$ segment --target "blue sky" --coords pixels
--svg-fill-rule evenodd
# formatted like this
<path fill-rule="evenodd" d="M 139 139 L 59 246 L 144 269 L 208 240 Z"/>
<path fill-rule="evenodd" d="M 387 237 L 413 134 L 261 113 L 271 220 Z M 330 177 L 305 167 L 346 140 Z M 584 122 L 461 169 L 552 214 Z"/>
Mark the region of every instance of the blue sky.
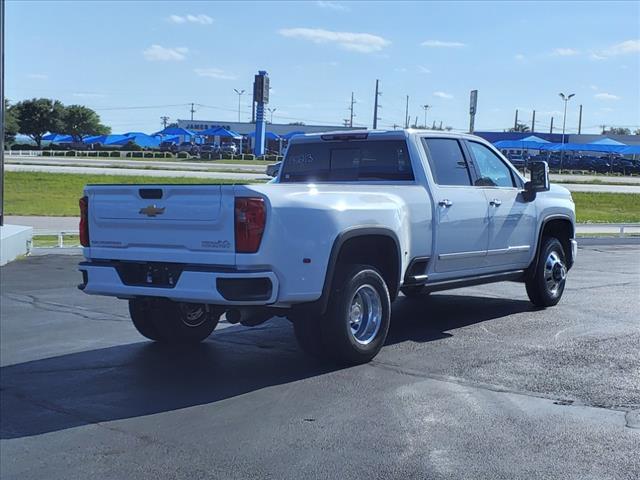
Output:
<path fill-rule="evenodd" d="M 462 131 L 468 127 L 469 90 L 479 89 L 476 130 L 500 130 L 513 125 L 515 108 L 520 109 L 520 118 L 528 123 L 535 107 L 538 130 L 548 131 L 551 115 L 561 127 L 563 106 L 557 92 L 575 93 L 567 115 L 567 131 L 576 131 L 578 104 L 584 105 L 583 131 L 596 134 L 601 124 L 640 128 L 640 2 L 339 2 L 335 1 L 283 2 L 213 2 L 37 1 L 8 0 L 6 6 L 6 96 L 13 101 L 41 96 L 58 98 L 67 104 L 78 103 L 94 107 L 115 133 L 133 130 L 154 131 L 160 128 L 160 115 L 189 119 L 189 102 L 196 102 L 196 120 L 237 120 L 237 98 L 234 88 L 250 91 L 254 74 L 260 69 L 268 70 L 271 80 L 271 105 L 276 123 L 340 124 L 347 116 L 351 91 L 356 92 L 355 124 L 371 127 L 375 78 L 381 80 L 381 128 L 403 123 L 405 96 L 410 95 L 410 115 L 424 121 L 422 105 L 429 104 L 427 124 L 437 121 Z M 248 92 L 243 98 L 242 120 L 251 118 Z"/>

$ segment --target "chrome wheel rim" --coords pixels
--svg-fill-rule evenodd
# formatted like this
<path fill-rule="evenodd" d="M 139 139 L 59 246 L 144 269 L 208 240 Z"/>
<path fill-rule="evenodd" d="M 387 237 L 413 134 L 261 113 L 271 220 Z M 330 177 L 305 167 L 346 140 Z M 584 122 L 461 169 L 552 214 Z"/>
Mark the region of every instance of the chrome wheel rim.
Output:
<path fill-rule="evenodd" d="M 193 328 L 198 327 L 204 323 L 207 318 L 204 306 L 202 305 L 181 305 L 182 315 L 182 322 L 187 326 Z"/>
<path fill-rule="evenodd" d="M 558 252 L 552 250 L 549 254 L 545 262 L 544 269 L 544 280 L 549 293 L 554 297 L 558 295 L 561 288 L 565 281 L 567 272 Z"/>
<path fill-rule="evenodd" d="M 361 345 L 366 345 L 373 341 L 377 335 L 382 322 L 382 302 L 380 296 L 375 288 L 368 283 L 359 287 L 354 294 L 350 303 L 348 318 L 349 330 L 354 340 Z"/>

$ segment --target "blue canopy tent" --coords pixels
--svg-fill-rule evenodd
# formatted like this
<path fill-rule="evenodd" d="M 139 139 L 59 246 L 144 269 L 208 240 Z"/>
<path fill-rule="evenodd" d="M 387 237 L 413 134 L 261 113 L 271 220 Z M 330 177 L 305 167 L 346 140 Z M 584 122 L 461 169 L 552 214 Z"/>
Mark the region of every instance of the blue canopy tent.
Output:
<path fill-rule="evenodd" d="M 70 135 L 54 133 L 50 133 L 42 137 L 42 140 L 51 142 L 52 143 L 68 143 L 73 142 L 73 137 Z"/>
<path fill-rule="evenodd" d="M 108 135 L 104 135 L 92 136 L 83 139 L 83 143 L 88 144 L 112 144 L 117 141 L 124 139 L 128 139 L 127 135 L 121 135 L 112 134 Z"/>
<path fill-rule="evenodd" d="M 552 150 L 559 151 L 579 151 L 590 152 L 613 153 L 620 153 L 627 146 L 623 144 L 619 145 L 601 144 L 585 144 L 567 143 L 556 148 Z"/>
<path fill-rule="evenodd" d="M 232 138 L 238 140 L 242 139 L 242 137 L 239 133 L 232 131 L 226 129 L 221 127 L 216 128 L 210 128 L 199 132 L 199 135 L 208 136 L 218 136 L 222 138 Z"/>
<path fill-rule="evenodd" d="M 623 154 L 624 155 L 631 155 L 640 154 L 640 145 L 634 145 L 630 146 L 627 146 L 623 148 L 622 149 L 619 153 Z"/>
<path fill-rule="evenodd" d="M 152 135 L 158 135 L 185 136 L 192 137 L 196 135 L 195 133 L 189 130 L 179 127 L 168 127 Z"/>
<path fill-rule="evenodd" d="M 607 137 L 593 142 L 590 142 L 590 144 L 597 145 L 612 145 L 625 146 L 627 145 L 623 143 L 613 139 Z"/>
<path fill-rule="evenodd" d="M 125 135 L 125 138 L 119 139 L 115 139 L 104 144 L 108 145 L 125 145 L 130 142 L 132 142 L 143 148 L 157 148 L 161 142 L 159 138 L 140 133 L 135 135 Z"/>
<path fill-rule="evenodd" d="M 494 144 L 497 148 L 514 148 L 527 150 L 529 149 L 534 150 L 538 150 L 543 149 L 545 145 L 553 145 L 549 142 L 541 138 L 534 136 L 530 136 L 517 140 L 505 140 L 499 141 Z"/>

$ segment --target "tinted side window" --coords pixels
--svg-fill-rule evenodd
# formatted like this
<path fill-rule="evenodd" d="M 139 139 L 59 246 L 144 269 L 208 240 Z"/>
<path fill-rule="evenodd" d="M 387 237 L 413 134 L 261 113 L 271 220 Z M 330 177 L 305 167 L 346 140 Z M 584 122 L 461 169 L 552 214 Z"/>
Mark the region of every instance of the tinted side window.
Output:
<path fill-rule="evenodd" d="M 280 178 L 280 182 L 339 181 L 413 180 L 414 178 L 405 140 L 378 140 L 376 141 L 350 141 L 338 142 L 324 141 L 316 143 L 293 143 L 287 150 Z"/>
<path fill-rule="evenodd" d="M 429 162 L 432 173 L 436 182 L 440 185 L 471 185 L 471 179 L 468 166 L 458 141 L 454 139 L 423 138 L 424 144 L 429 154 Z"/>
<path fill-rule="evenodd" d="M 474 142 L 467 142 L 472 153 L 478 173 L 479 178 L 475 182 L 475 186 L 490 186 L 513 187 L 514 184 L 511 170 L 507 166 L 495 153 L 484 145 Z"/>

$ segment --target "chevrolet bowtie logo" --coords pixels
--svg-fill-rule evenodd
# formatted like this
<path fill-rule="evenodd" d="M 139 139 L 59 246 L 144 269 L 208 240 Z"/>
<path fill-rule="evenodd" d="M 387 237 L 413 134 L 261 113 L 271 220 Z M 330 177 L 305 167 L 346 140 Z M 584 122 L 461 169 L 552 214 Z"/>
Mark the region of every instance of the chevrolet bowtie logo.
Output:
<path fill-rule="evenodd" d="M 139 210 L 139 213 L 142 214 L 146 215 L 149 217 L 155 217 L 155 216 L 163 214 L 165 210 L 165 206 L 160 208 L 153 204 Z"/>

